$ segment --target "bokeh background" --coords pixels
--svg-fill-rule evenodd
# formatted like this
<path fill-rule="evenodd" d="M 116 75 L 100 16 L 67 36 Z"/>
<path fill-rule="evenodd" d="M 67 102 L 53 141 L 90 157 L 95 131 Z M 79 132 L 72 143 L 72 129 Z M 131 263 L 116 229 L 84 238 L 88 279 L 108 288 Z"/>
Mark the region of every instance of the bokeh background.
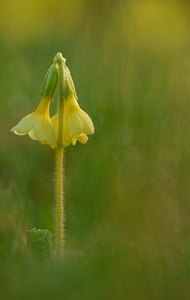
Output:
<path fill-rule="evenodd" d="M 0 21 L 0 292 L 0 299 L 79 299 L 158 300 L 167 299 L 186 300 L 190 299 L 190 92 L 190 1 L 144 0 L 75 0 L 71 1 L 29 0 L 1 0 Z M 65 259 L 63 267 L 41 260 L 28 242 L 28 229 L 46 229 L 54 235 L 54 176 L 55 162 L 54 151 L 33 141 L 28 137 L 17 137 L 9 131 L 21 118 L 35 109 L 38 104 L 43 78 L 57 51 L 63 52 L 74 80 L 81 107 L 88 112 L 94 121 L 96 132 L 85 146 L 80 144 L 68 147 L 65 152 Z M 52 112 L 57 108 L 55 99 Z"/>

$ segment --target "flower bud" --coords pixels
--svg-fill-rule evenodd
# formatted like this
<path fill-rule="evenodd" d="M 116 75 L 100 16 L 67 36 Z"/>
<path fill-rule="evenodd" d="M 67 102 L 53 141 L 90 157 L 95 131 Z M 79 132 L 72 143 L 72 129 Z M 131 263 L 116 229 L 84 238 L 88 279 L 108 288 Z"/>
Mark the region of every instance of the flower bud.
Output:
<path fill-rule="evenodd" d="M 56 87 L 58 82 L 58 68 L 57 64 L 52 64 L 48 71 L 47 72 L 45 76 L 42 88 L 41 97 L 45 97 L 52 98 Z"/>

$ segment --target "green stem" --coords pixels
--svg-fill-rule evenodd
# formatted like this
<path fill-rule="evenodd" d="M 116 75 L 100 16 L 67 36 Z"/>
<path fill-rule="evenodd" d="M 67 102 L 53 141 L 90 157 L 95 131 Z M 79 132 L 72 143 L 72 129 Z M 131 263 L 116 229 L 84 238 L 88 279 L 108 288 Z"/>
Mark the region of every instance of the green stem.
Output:
<path fill-rule="evenodd" d="M 63 149 L 57 147 L 56 152 L 56 246 L 55 244 L 56 256 L 58 258 L 62 258 L 63 254 L 64 233 L 64 207 L 63 200 L 64 202 L 63 189 Z"/>
<path fill-rule="evenodd" d="M 64 186 L 63 177 L 63 155 L 64 151 L 63 144 L 63 113 L 65 94 L 64 96 L 65 91 L 64 86 L 64 68 L 65 60 L 61 53 L 57 53 L 54 59 L 54 63 L 58 63 L 59 75 L 59 89 L 58 112 L 58 132 L 57 136 L 56 159 L 56 242 L 55 247 L 56 253 L 56 257 L 60 259 L 63 257 L 64 249 L 64 197 L 63 190 Z"/>

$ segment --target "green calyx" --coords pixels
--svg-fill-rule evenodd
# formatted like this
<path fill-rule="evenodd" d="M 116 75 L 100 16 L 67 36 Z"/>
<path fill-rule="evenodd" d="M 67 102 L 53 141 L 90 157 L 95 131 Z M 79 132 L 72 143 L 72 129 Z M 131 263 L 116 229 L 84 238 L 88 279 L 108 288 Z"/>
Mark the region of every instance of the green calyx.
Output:
<path fill-rule="evenodd" d="M 44 79 L 44 83 L 43 81 L 41 96 L 44 97 L 52 98 L 55 90 L 57 86 L 58 82 L 58 68 L 57 64 L 53 63 L 47 72 Z"/>
<path fill-rule="evenodd" d="M 63 78 L 64 84 L 64 96 L 65 100 L 66 98 L 74 96 L 76 98 L 77 98 L 75 89 L 73 81 L 70 72 L 68 68 L 65 64 L 66 60 L 59 51 L 55 56 L 53 62 L 53 63 L 48 70 L 45 76 L 42 87 L 41 97 L 48 98 L 52 98 L 56 88 L 58 84 L 58 79 L 60 75 L 60 69 L 58 68 L 63 68 L 64 70 L 64 80 Z"/>
<path fill-rule="evenodd" d="M 65 85 L 65 96 L 66 98 L 74 96 L 77 100 L 77 97 L 74 84 L 69 70 L 68 67 L 65 66 L 65 78 L 66 76 Z"/>

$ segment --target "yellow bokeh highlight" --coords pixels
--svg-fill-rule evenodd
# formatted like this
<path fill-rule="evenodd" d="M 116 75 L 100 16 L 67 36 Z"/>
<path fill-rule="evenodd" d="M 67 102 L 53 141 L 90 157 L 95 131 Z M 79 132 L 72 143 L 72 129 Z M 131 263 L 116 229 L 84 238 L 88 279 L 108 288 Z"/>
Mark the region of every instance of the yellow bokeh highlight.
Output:
<path fill-rule="evenodd" d="M 173 1 L 150 1 L 146 0 L 142 1 L 141 0 L 137 1 L 132 1 L 130 4 L 126 2 L 126 5 L 121 7 L 121 13 L 118 22 L 120 25 L 123 38 L 130 46 L 137 47 L 142 46 L 149 49 L 165 49 L 175 47 L 183 46 L 187 40 L 189 33 L 189 22 L 188 17 L 183 6 Z"/>
<path fill-rule="evenodd" d="M 56 1 L 44 0 L 35 0 L 31 1 L 17 0 L 9 0 L 1 3 L 0 20 L 0 35 L 7 39 L 11 39 L 19 41 L 23 41 L 40 36 L 49 32 L 50 35 L 54 33 L 56 27 L 57 33 L 62 32 L 62 34 L 69 34 L 75 27 L 83 15 L 84 0 L 64 1 L 54 0 Z"/>

